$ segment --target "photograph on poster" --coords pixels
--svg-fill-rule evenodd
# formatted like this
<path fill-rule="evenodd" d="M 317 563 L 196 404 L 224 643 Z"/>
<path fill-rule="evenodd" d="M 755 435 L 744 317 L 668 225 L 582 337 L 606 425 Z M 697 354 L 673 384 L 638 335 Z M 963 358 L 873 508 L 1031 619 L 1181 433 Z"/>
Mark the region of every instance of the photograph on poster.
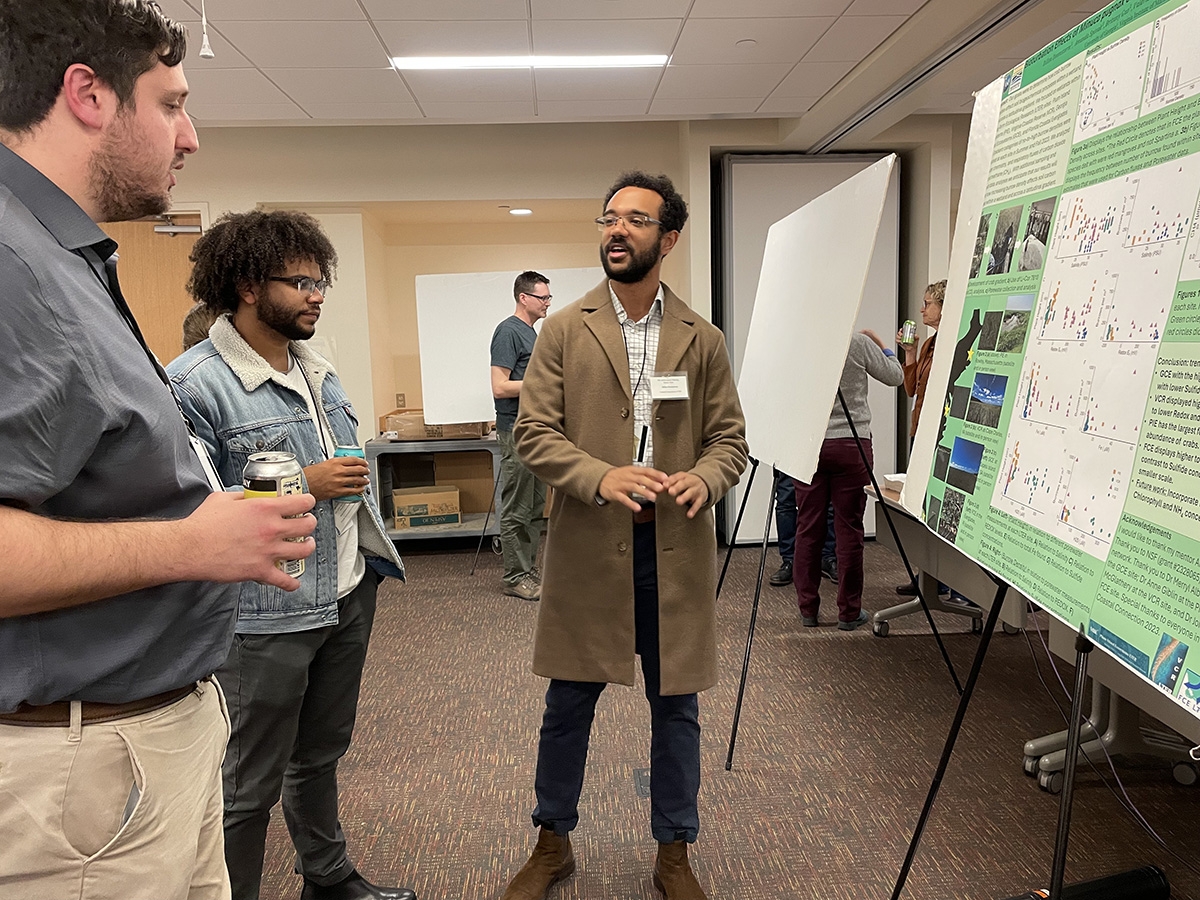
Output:
<path fill-rule="evenodd" d="M 1031 204 L 1023 240 L 1018 258 L 1018 271 L 1022 272 L 1039 270 L 1043 267 L 1056 198 L 1051 197 L 1036 201 Z"/>
<path fill-rule="evenodd" d="M 1011 353 L 1018 353 L 1023 349 L 1035 298 L 1035 294 L 1017 294 L 1008 297 L 996 342 L 995 348 L 998 352 Z"/>
<path fill-rule="evenodd" d="M 965 495 L 952 490 L 947 489 L 944 494 L 936 525 L 936 532 L 951 543 L 955 541 L 966 497 Z"/>
<path fill-rule="evenodd" d="M 999 427 L 1008 380 L 1007 376 L 995 374 L 976 373 L 970 392 L 970 398 L 965 418 L 968 421 L 991 428 Z"/>
<path fill-rule="evenodd" d="M 991 224 L 991 213 L 980 217 L 969 277 L 974 278 L 981 274 L 981 269 L 987 244 L 987 239 Z"/>
<path fill-rule="evenodd" d="M 1004 315 L 1002 309 L 984 313 L 983 326 L 979 337 L 978 350 L 995 351 Z"/>
<path fill-rule="evenodd" d="M 989 253 L 986 275 L 1001 275 L 1009 272 L 1017 242 L 1016 236 L 1024 206 L 1018 205 L 1001 210 L 998 215 L 995 231 Z"/>

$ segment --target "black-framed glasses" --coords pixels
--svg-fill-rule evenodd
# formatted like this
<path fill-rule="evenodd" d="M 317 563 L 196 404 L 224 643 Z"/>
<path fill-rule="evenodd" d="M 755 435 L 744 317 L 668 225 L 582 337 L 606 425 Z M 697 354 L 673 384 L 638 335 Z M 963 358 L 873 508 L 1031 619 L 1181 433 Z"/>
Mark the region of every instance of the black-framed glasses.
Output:
<path fill-rule="evenodd" d="M 662 222 L 648 216 L 637 214 L 630 215 L 605 215 L 594 219 L 601 233 L 615 226 L 618 222 L 623 221 L 629 229 L 639 230 L 654 225 L 663 226 Z"/>
<path fill-rule="evenodd" d="M 548 304 L 552 299 L 552 294 L 541 295 L 525 292 L 521 292 L 526 296 Z"/>
<path fill-rule="evenodd" d="M 269 276 L 266 280 L 289 284 L 296 288 L 306 298 L 311 297 L 314 292 L 319 292 L 322 296 L 326 295 L 330 287 L 330 281 L 323 279 L 318 281 L 308 276 Z"/>

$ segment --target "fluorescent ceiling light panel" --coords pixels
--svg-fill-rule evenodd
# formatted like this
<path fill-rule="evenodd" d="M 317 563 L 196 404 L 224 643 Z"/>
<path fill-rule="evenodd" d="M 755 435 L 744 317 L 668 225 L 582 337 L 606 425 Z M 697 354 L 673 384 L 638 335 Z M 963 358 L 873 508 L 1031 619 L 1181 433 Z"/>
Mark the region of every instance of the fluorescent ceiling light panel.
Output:
<path fill-rule="evenodd" d="M 467 57 L 434 56 L 422 57 L 394 57 L 391 62 L 396 69 L 410 70 L 545 68 L 601 68 L 660 67 L 667 64 L 670 56 L 664 55 L 586 56 L 528 56 L 489 56 Z"/>

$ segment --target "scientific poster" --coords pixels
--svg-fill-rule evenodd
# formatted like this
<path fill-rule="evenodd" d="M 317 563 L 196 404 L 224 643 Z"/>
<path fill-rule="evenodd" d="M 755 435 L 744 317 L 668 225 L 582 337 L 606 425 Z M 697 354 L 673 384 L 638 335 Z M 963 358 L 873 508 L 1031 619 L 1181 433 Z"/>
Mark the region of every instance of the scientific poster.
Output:
<path fill-rule="evenodd" d="M 978 221 L 960 322 L 945 322 L 938 353 L 953 351 L 924 506 L 927 525 L 1093 640 L 1193 713 L 1200 716 L 1200 140 L 1200 0 L 1117 0 L 1005 76 L 991 164 Z"/>

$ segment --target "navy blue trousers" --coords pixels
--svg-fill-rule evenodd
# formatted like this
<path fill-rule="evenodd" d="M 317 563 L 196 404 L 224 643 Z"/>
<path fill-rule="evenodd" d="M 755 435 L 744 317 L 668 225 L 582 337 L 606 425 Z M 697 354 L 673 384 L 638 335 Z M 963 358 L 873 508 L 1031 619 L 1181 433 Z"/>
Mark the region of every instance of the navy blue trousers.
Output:
<path fill-rule="evenodd" d="M 636 650 L 640 656 L 651 715 L 651 827 L 654 838 L 660 842 L 695 841 L 699 830 L 697 802 L 700 777 L 700 732 L 697 694 L 660 696 L 657 564 L 654 523 L 634 524 L 634 567 Z M 539 744 L 535 784 L 537 806 L 532 815 L 534 825 L 548 828 L 559 834 L 567 834 L 578 825 L 578 803 L 583 784 L 590 734 L 596 703 L 607 684 L 552 679 L 548 688 Z"/>

